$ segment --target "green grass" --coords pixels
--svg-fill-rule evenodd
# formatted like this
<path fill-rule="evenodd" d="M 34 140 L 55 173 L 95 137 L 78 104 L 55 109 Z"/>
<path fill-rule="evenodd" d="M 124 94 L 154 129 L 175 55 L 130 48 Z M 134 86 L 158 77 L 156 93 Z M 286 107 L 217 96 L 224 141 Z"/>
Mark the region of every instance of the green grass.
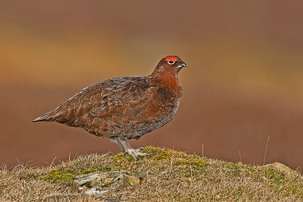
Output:
<path fill-rule="evenodd" d="M 12 170 L 2 168 L 0 172 L 0 199 L 4 201 L 40 201 L 44 200 L 77 201 L 95 201 L 101 199 L 121 201 L 220 201 L 294 201 L 296 200 L 303 201 L 303 178 L 301 174 L 284 166 L 282 170 L 276 166 L 282 164 L 275 164 L 264 166 L 247 165 L 240 163 L 236 163 L 221 161 L 164 148 L 146 147 L 142 152 L 153 152 L 154 155 L 144 157 L 138 161 L 133 160 L 129 155 L 122 153 L 113 156 L 109 155 L 99 155 L 95 154 L 80 156 L 73 160 L 64 162 L 59 165 L 45 168 L 35 168 L 19 166 Z M 135 179 L 140 179 L 140 183 L 132 186 L 121 186 L 113 191 L 109 191 L 101 196 L 88 196 L 79 190 L 79 186 L 73 181 L 79 175 L 99 172 L 122 171 L 127 171 Z M 115 183 L 114 176 L 109 182 Z"/>

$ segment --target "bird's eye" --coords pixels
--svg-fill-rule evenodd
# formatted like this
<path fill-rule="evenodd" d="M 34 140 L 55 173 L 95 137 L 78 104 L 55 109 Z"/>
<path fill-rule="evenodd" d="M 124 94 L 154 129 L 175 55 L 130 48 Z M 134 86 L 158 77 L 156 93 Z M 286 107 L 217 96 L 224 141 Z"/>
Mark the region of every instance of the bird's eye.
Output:
<path fill-rule="evenodd" d="M 173 65 L 175 62 L 176 61 L 170 60 L 166 62 L 170 65 Z"/>

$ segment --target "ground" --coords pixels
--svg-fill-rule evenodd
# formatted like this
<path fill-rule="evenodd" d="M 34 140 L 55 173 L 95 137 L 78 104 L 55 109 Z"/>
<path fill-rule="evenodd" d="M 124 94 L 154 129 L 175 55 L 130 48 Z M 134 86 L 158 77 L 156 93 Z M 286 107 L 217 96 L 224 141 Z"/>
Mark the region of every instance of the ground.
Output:
<path fill-rule="evenodd" d="M 114 155 L 107 154 L 103 155 L 93 154 L 78 157 L 55 166 L 51 165 L 43 168 L 35 168 L 31 166 L 18 166 L 12 169 L 7 169 L 4 165 L 0 172 L 0 201 L 126 201 L 239 201 L 303 201 L 303 178 L 301 174 L 279 163 L 260 166 L 229 162 L 212 159 L 165 148 L 145 147 L 142 152 L 153 152 L 152 156 L 146 156 L 137 161 L 127 154 L 121 153 Z"/>

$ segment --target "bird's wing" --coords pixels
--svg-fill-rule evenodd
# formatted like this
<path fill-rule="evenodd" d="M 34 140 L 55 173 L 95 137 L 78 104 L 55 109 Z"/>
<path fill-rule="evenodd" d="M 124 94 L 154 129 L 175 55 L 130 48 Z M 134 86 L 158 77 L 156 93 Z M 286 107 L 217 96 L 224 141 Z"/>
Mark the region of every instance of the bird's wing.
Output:
<path fill-rule="evenodd" d="M 88 113 L 90 118 L 104 118 L 109 117 L 114 118 L 114 117 L 122 119 L 132 119 L 136 116 L 138 116 L 144 111 L 152 104 L 152 100 L 155 96 L 156 88 L 144 79 L 139 78 L 135 77 L 135 78 L 127 80 L 121 81 L 118 85 L 114 85 L 110 90 L 102 91 L 102 99 L 97 99 L 94 105 Z"/>
<path fill-rule="evenodd" d="M 122 78 L 116 78 L 108 80 L 86 87 L 81 91 L 51 112 L 47 113 L 49 120 L 67 124 L 71 126 L 78 126 L 81 122 L 86 121 L 81 118 L 87 117 L 84 119 L 100 118 L 104 118 L 109 116 L 114 117 L 125 117 L 134 115 L 139 113 L 152 98 L 156 88 L 152 86 L 145 77 L 124 77 Z"/>

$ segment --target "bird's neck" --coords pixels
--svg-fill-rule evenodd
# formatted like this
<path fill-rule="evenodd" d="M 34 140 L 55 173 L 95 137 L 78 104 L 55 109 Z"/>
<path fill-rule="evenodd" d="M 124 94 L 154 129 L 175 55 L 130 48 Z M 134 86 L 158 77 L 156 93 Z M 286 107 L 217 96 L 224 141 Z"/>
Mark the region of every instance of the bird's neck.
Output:
<path fill-rule="evenodd" d="M 173 72 L 154 72 L 151 74 L 151 78 L 155 86 L 157 86 L 163 88 L 167 88 L 171 90 L 172 92 L 176 94 L 176 96 L 181 96 L 182 94 L 182 89 L 179 83 L 178 76 L 177 78 L 177 73 Z"/>

